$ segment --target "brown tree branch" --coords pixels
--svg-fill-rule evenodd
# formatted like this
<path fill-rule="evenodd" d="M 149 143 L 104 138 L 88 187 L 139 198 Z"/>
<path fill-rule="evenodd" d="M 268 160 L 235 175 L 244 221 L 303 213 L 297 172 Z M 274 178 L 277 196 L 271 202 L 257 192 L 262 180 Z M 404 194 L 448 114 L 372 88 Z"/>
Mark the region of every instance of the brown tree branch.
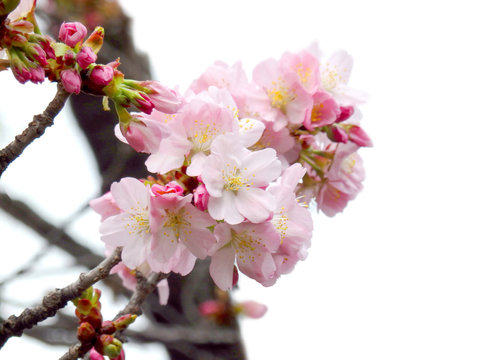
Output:
<path fill-rule="evenodd" d="M 43 298 L 42 304 L 31 309 L 29 308 L 25 309 L 17 318 L 14 314 L 0 324 L 0 349 L 4 345 L 9 338 L 13 336 L 21 336 L 24 330 L 30 328 L 49 317 L 54 316 L 59 309 L 65 307 L 69 301 L 81 295 L 83 291 L 97 282 L 108 276 L 112 267 L 116 265 L 121 259 L 121 249 L 117 248 L 113 253 L 96 267 L 87 273 L 82 273 L 76 281 L 61 289 L 57 289 L 51 292 Z"/>
<path fill-rule="evenodd" d="M 103 257 L 95 254 L 89 249 L 76 241 L 62 229 L 50 223 L 45 220 L 24 202 L 18 200 L 12 199 L 5 193 L 0 193 L 0 208 L 47 240 L 51 244 L 60 248 L 73 256 L 78 264 L 83 265 L 90 269 L 102 261 Z"/>
<path fill-rule="evenodd" d="M 25 148 L 44 133 L 46 128 L 52 125 L 54 119 L 63 108 L 70 94 L 63 87 L 60 83 L 57 86 L 57 92 L 53 100 L 49 104 L 42 114 L 35 115 L 29 125 L 21 134 L 16 136 L 14 141 L 1 150 L 0 151 L 0 177 L 12 161 L 13 162 L 22 152 Z"/>

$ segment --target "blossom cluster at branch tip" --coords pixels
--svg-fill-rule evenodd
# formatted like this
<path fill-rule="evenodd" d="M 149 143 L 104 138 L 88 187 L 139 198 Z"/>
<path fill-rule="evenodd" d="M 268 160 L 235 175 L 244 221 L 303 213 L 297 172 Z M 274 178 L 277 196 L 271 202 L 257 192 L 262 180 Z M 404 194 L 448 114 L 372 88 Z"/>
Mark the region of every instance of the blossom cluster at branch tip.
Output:
<path fill-rule="evenodd" d="M 8 64 L 17 80 L 22 83 L 30 81 L 34 83 L 42 83 L 46 77 L 51 81 L 61 82 L 66 91 L 77 95 L 82 91 L 88 94 L 105 96 L 114 102 L 123 129 L 133 121 L 135 124 L 134 118 L 129 116 L 125 108 L 135 107 L 142 112 L 149 114 L 154 110 L 170 113 L 176 113 L 183 101 L 175 91 L 156 81 L 138 81 L 124 78 L 123 74 L 118 68 L 120 64 L 119 59 L 106 64 L 97 64 L 97 54 L 103 45 L 104 29 L 97 26 L 87 38 L 87 29 L 81 22 L 65 22 L 61 24 L 58 36 L 59 41 L 54 40 L 40 32 L 34 16 L 36 2 L 32 0 L 22 0 L 14 11 L 11 11 L 19 2 L 3 0 L 0 4 L 0 14 L 5 13 L 9 16 L 0 16 L 0 56 L 4 51 L 9 60 L 0 62 L 0 70 L 4 70 Z"/>
<path fill-rule="evenodd" d="M 161 109 L 151 106 L 141 95 L 136 105 L 143 113 L 128 112 L 121 96 L 114 101 L 120 120 L 115 132 L 120 140 L 129 144 L 137 151 L 149 154 L 145 164 L 148 170 L 156 175 L 143 180 L 125 178 L 113 183 L 109 192 L 91 203 L 93 209 L 102 215 L 101 238 L 109 252 L 117 246 L 123 247 L 121 264 L 115 270 L 124 280 L 125 286 L 134 287 L 133 271 L 189 274 L 197 259 L 210 258 L 210 275 L 219 289 L 228 290 L 235 286 L 239 272 L 267 286 L 273 285 L 279 277 L 292 271 L 298 261 L 306 259 L 314 225 L 308 206 L 314 202 L 318 210 L 330 217 L 341 211 L 361 190 L 364 173 L 358 148 L 373 145 L 360 123 L 361 115 L 357 107 L 367 98 L 363 93 L 348 86 L 353 58 L 343 50 L 326 59 L 316 55 L 320 52 L 314 47 L 296 53 L 285 53 L 279 60 L 269 59 L 256 66 L 250 82 L 239 63 L 230 66 L 219 61 L 207 69 L 182 96 L 149 83 L 141 83 L 120 79 L 116 92 L 139 90 L 151 95 L 145 87 L 150 86 L 161 95 L 165 106 Z M 168 296 L 168 285 L 165 280 L 161 291 Z"/>

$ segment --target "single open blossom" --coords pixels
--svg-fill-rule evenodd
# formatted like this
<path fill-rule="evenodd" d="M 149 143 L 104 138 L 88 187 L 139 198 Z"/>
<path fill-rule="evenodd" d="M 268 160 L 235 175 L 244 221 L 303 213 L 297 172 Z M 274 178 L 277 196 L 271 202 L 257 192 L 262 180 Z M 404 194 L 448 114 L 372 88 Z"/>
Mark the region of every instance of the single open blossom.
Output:
<path fill-rule="evenodd" d="M 226 135 L 217 137 L 212 144 L 211 153 L 205 161 L 202 173 L 202 179 L 209 194 L 208 211 L 215 220 L 224 220 L 230 224 L 237 224 L 242 222 L 245 218 L 252 222 L 257 223 L 264 221 L 268 218 L 275 207 L 275 198 L 263 189 L 281 174 L 281 165 L 274 150 L 269 148 L 253 152 L 246 149 L 231 136 Z"/>
<path fill-rule="evenodd" d="M 294 71 L 284 69 L 278 62 L 273 59 L 269 59 L 259 64 L 253 71 L 253 82 L 260 87 L 256 92 L 252 91 L 252 95 L 246 100 L 251 103 L 249 111 L 259 114 L 262 120 L 273 122 L 276 131 L 288 125 L 294 127 L 299 127 L 303 122 L 312 103 L 312 98 L 302 85 Z"/>
<path fill-rule="evenodd" d="M 355 105 L 365 102 L 367 97 L 365 93 L 347 86 L 353 65 L 353 57 L 344 51 L 338 51 L 331 55 L 329 59 L 324 62 L 321 62 L 320 68 L 321 78 L 321 87 L 332 95 L 339 105 Z"/>
<path fill-rule="evenodd" d="M 270 222 L 264 222 L 256 224 L 245 222 L 237 225 L 232 225 L 225 223 L 218 224 L 215 228 L 215 235 L 217 239 L 217 243 L 210 251 L 211 258 L 210 273 L 215 283 L 220 289 L 227 290 L 232 288 L 233 280 L 234 266 L 235 262 L 242 273 L 260 282 L 264 282 L 275 274 L 275 263 L 271 254 L 276 251 L 281 241 L 280 236 Z"/>
<path fill-rule="evenodd" d="M 199 99 L 195 99 L 186 104 L 181 113 L 177 114 L 175 120 L 167 123 L 168 136 L 161 142 L 157 151 L 150 156 L 146 162 L 146 165 L 149 171 L 163 174 L 169 171 L 182 166 L 185 160 L 186 156 L 190 156 L 190 165 L 187 173 L 193 176 L 198 175 L 204 161 L 210 150 L 211 143 L 218 135 L 234 131 L 238 126 L 237 121 L 232 111 L 224 107 Z"/>
<path fill-rule="evenodd" d="M 297 163 L 290 166 L 275 183 L 270 186 L 267 191 L 277 198 L 277 204 L 271 221 L 281 238 L 281 243 L 277 251 L 272 255 L 276 266 L 275 275 L 263 282 L 264 285 L 272 285 L 280 275 L 288 273 L 293 269 L 298 260 L 304 260 L 307 255 L 307 251 L 311 244 L 311 240 L 313 228 L 313 220 L 306 204 L 299 202 L 295 193 L 295 189 L 307 170 Z"/>
<path fill-rule="evenodd" d="M 197 209 L 191 204 L 192 194 L 182 196 L 175 192 L 156 193 L 151 199 L 151 208 L 154 219 L 151 230 L 157 234 L 152 240 L 150 259 L 150 263 L 154 271 L 160 271 L 161 264 L 168 262 L 171 257 L 178 251 L 179 244 L 183 244 L 196 257 L 202 259 L 206 257 L 208 251 L 215 241 L 215 239 L 208 227 L 215 225 L 215 221 L 207 214 Z"/>
<path fill-rule="evenodd" d="M 147 261 L 153 235 L 150 226 L 151 221 L 150 208 L 150 189 L 137 179 L 131 178 L 124 178 L 117 182 L 113 183 L 111 187 L 111 194 L 113 199 L 121 211 L 119 214 L 108 217 L 102 223 L 100 228 L 101 238 L 106 244 L 113 247 L 123 246 L 122 260 L 128 268 L 134 269 L 140 266 Z"/>

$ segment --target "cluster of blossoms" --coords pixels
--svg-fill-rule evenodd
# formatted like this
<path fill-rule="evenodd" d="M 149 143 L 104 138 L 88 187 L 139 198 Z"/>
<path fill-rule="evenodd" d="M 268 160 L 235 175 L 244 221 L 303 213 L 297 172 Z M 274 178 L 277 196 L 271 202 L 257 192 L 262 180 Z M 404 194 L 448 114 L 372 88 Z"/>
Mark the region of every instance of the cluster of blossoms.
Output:
<path fill-rule="evenodd" d="M 113 360 L 124 360 L 124 354 L 121 342 L 114 336 L 115 332 L 124 330 L 136 320 L 136 315 L 124 315 L 113 321 L 104 321 L 101 312 L 101 304 L 99 300 L 101 295 L 100 290 L 90 287 L 81 294 L 81 296 L 72 301 L 76 307 L 75 313 L 80 322 L 77 331 L 77 337 L 83 347 L 91 348 L 90 355 L 90 360 L 104 360 L 103 354 Z"/>
<path fill-rule="evenodd" d="M 125 109 L 133 106 L 144 113 L 149 114 L 155 109 L 166 113 L 172 113 L 178 110 L 181 104 L 176 93 L 172 90 L 155 81 L 138 81 L 124 78 L 123 74 L 118 69 L 120 63 L 118 59 L 106 65 L 96 63 L 98 53 L 103 45 L 104 31 L 102 27 L 96 27 L 92 33 L 87 37 L 87 28 L 79 22 L 63 23 L 59 29 L 58 42 L 40 32 L 34 14 L 36 0 L 8 1 L 3 0 L 0 4 L 0 71 L 10 67 L 16 79 L 23 84 L 29 81 L 36 83 L 42 83 L 46 77 L 51 81 L 61 82 L 67 92 L 77 94 L 82 91 L 89 94 L 102 96 L 113 101 L 120 120 L 129 114 Z M 3 10 L 7 3 L 14 3 Z M 104 107 L 108 107 L 107 101 Z"/>
<path fill-rule="evenodd" d="M 116 270 L 130 287 L 134 285 L 133 271 L 188 274 L 192 270 L 196 260 L 211 257 L 210 274 L 216 285 L 223 290 L 231 289 L 238 279 L 238 271 L 266 286 L 273 285 L 282 274 L 289 273 L 298 261 L 306 258 L 314 226 L 307 206 L 312 202 L 329 217 L 337 213 L 361 190 L 364 173 L 361 160 L 356 150 L 363 146 L 371 146 L 371 141 L 359 124 L 360 116 L 357 105 L 364 101 L 365 95 L 347 86 L 353 59 L 345 52 L 338 52 L 324 62 L 313 48 L 296 54 L 285 53 L 280 60 L 268 59 L 255 68 L 250 83 L 239 63 L 232 66 L 218 62 L 207 69 L 177 101 L 172 100 L 176 107 L 163 111 L 152 110 L 150 114 L 119 111 L 120 123 L 116 130 L 117 137 L 138 151 L 150 154 L 146 162 L 147 169 L 157 175 L 142 180 L 126 178 L 112 184 L 110 192 L 91 202 L 92 208 L 102 215 L 101 236 L 108 249 L 123 247 L 122 264 Z M 162 293 L 168 297 L 168 287 L 164 282 Z"/>

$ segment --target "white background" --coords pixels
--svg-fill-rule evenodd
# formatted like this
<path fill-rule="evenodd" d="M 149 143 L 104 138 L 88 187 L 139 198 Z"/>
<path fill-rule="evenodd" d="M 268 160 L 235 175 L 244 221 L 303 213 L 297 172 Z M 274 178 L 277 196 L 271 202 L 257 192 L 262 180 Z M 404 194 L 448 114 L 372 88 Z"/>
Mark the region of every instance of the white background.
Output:
<path fill-rule="evenodd" d="M 353 55 L 355 61 L 350 85 L 370 93 L 370 101 L 361 108 L 364 116 L 363 125 L 374 141 L 374 148 L 361 150 L 367 174 L 363 192 L 339 215 L 333 219 L 315 214 L 315 233 L 309 258 L 271 288 L 264 288 L 247 278 L 241 280 L 236 299 L 253 299 L 267 304 L 270 310 L 262 320 L 247 320 L 241 323 L 250 360 L 271 359 L 349 360 L 354 359 L 480 359 L 480 238 L 478 229 L 479 181 L 479 135 L 480 33 L 479 16 L 474 1 L 297 1 L 123 1 L 125 9 L 133 15 L 137 46 L 149 53 L 155 72 L 155 79 L 184 90 L 205 68 L 218 59 L 231 64 L 241 59 L 248 74 L 256 64 L 269 57 L 279 58 L 283 51 L 298 51 L 316 41 L 325 53 L 344 48 Z M 31 201 L 54 222 L 59 223 L 88 198 L 94 197 L 99 179 L 92 181 L 91 156 L 83 151 L 84 144 L 68 115 L 63 113 L 45 136 L 36 142 L 7 171 L 0 182 L 0 186 L 13 196 Z M 41 111 L 55 92 L 55 86 L 22 86 L 11 81 L 11 74 L 0 72 L 0 140 L 4 145 L 26 126 L 32 115 Z M 23 257 L 28 259 L 39 246 L 29 233 L 22 232 L 6 215 L 0 213 L 1 276 L 8 275 Z M 0 354 L 0 359 L 27 358 L 30 350 L 40 354 L 35 344 L 20 339 L 9 341 Z M 99 247 L 96 216 L 86 215 L 69 230 Z M 22 285 L 10 288 L 9 298 L 27 304 L 39 302 L 41 292 L 20 293 Z M 163 359 L 157 348 L 140 358 L 127 348 L 128 359 Z M 52 255 L 43 261 L 55 272 L 65 264 Z M 59 357 L 66 349 L 44 349 L 54 354 L 38 356 L 45 359 Z M 67 283 L 41 284 L 46 289 Z"/>

